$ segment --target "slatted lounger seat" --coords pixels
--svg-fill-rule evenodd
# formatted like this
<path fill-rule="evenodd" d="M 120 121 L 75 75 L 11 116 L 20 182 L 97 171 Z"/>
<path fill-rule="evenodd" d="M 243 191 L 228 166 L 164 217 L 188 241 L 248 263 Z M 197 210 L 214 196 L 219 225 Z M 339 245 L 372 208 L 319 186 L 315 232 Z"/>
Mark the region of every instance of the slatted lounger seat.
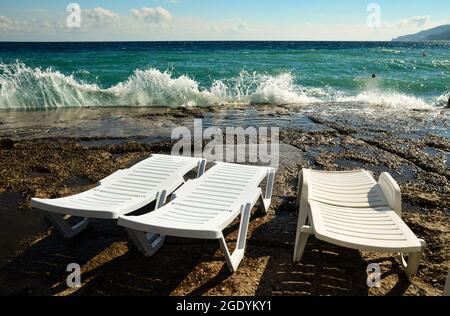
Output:
<path fill-rule="evenodd" d="M 271 200 L 275 170 L 271 168 L 239 165 L 226 163 L 217 163 L 200 178 L 188 182 L 175 192 L 175 197 L 170 203 L 151 213 L 139 216 L 123 216 L 119 218 L 118 224 L 126 228 L 136 245 L 146 256 L 153 256 L 164 240 L 164 236 L 170 236 L 186 238 L 209 239 L 219 240 L 221 248 L 224 253 L 227 264 L 231 272 L 235 272 L 244 256 L 247 233 L 251 210 L 259 199 L 263 211 L 267 213 Z M 239 232 L 236 249 L 231 256 L 222 231 L 241 215 Z M 265 178 L 267 178 L 265 195 L 263 195 L 260 185 Z"/>
<path fill-rule="evenodd" d="M 52 223 L 63 236 L 68 239 L 72 238 L 86 228 L 89 222 L 89 218 L 106 219 L 116 219 L 121 215 L 133 212 L 155 201 L 158 208 L 165 200 L 165 194 L 170 194 L 185 182 L 183 177 L 193 169 L 198 168 L 198 176 L 202 175 L 205 169 L 206 161 L 202 159 L 185 157 L 158 155 L 152 155 L 151 157 L 126 170 L 120 170 L 101 181 L 94 189 L 72 196 L 56 199 L 32 199 L 32 207 L 45 211 Z M 72 227 L 64 220 L 64 215 L 85 218 Z"/>
<path fill-rule="evenodd" d="M 386 172 L 381 175 L 379 183 L 365 170 L 346 172 L 330 172 L 307 170 L 303 170 L 300 175 L 299 188 L 299 197 L 300 211 L 298 224 L 294 258 L 294 262 L 300 262 L 309 236 L 313 234 L 317 239 L 340 246 L 360 250 L 369 251 L 398 253 L 401 262 L 404 267 L 409 278 L 416 274 L 425 246 L 425 241 L 418 239 L 401 218 L 402 212 L 400 188 L 393 178 Z M 408 259 L 405 259 L 404 253 L 408 255 Z"/>

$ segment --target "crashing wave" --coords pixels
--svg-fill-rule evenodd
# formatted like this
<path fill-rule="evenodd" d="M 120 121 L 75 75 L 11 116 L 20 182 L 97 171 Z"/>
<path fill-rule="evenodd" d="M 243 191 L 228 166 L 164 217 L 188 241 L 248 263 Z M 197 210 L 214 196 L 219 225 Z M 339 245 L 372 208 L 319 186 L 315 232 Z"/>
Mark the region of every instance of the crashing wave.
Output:
<path fill-rule="evenodd" d="M 31 109 L 38 109 L 72 107 L 128 106 L 201 106 L 231 104 L 255 105 L 260 104 L 285 105 L 301 105 L 320 102 L 358 102 L 394 108 L 410 109 L 415 108 L 431 108 L 430 104 L 420 98 L 394 91 L 385 91 L 374 85 L 374 81 L 369 81 L 363 91 L 355 96 L 349 96 L 343 92 L 334 90 L 329 87 L 320 88 L 314 87 L 305 87 L 297 84 L 294 76 L 290 73 L 283 73 L 276 75 L 259 74 L 242 71 L 237 77 L 214 81 L 209 88 L 201 87 L 199 83 L 186 75 L 175 77 L 168 71 L 162 72 L 153 68 L 143 70 L 138 69 L 125 81 L 107 88 L 102 88 L 98 84 L 85 82 L 76 78 L 72 75 L 66 75 L 51 68 L 44 69 L 27 67 L 24 63 L 17 62 L 12 64 L 0 64 L 0 108 Z M 437 105 L 445 105 L 449 96 L 449 91 L 438 98 Z"/>
<path fill-rule="evenodd" d="M 253 104 L 263 103 L 276 105 L 305 103 L 317 101 L 314 97 L 308 96 L 304 89 L 294 84 L 294 77 L 290 74 L 282 74 L 275 76 L 241 73 L 239 77 L 224 82 L 219 80 L 215 81 L 209 89 L 204 89 L 194 80 L 185 75 L 175 78 L 168 71 L 162 72 L 156 69 L 137 70 L 125 81 L 105 89 L 95 84 L 88 83 L 75 79 L 73 75 L 65 75 L 53 69 L 30 68 L 22 63 L 9 64 L 11 65 L 0 64 L 0 108 L 49 108 L 95 106 L 201 106 L 232 103 Z"/>

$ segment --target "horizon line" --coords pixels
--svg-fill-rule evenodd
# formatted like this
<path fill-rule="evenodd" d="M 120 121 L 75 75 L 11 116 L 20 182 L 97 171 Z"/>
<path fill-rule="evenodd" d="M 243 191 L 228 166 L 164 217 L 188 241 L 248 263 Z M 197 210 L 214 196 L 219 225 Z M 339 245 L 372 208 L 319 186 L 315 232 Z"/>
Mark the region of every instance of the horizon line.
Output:
<path fill-rule="evenodd" d="M 355 43 L 376 43 L 395 42 L 399 42 L 408 43 L 407 41 L 383 40 L 274 40 L 270 39 L 266 40 L 239 40 L 225 39 L 223 40 L 84 40 L 86 41 L 78 40 L 68 40 L 40 41 L 36 40 L 26 41 L 0 40 L 0 43 L 147 43 L 171 43 L 194 42 L 332 42 Z M 445 41 L 411 41 L 411 43 L 447 42 Z"/>

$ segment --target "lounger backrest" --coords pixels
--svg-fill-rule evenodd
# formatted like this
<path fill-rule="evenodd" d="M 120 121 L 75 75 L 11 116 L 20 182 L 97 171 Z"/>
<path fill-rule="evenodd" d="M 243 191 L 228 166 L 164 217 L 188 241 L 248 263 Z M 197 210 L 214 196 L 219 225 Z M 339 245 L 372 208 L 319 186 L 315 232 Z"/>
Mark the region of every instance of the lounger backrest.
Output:
<path fill-rule="evenodd" d="M 218 163 L 207 171 L 201 178 L 194 180 L 187 186 L 182 187 L 176 194 L 176 198 L 173 203 L 180 207 L 204 207 L 209 209 L 213 208 L 220 212 L 232 212 L 239 208 L 245 196 L 251 196 L 259 186 L 271 168 L 263 168 L 224 163 Z"/>
<path fill-rule="evenodd" d="M 101 185 L 117 190 L 129 190 L 132 192 L 144 195 L 150 192 L 155 192 L 159 191 L 163 188 L 167 188 L 168 184 L 175 182 L 174 179 L 178 179 L 195 167 L 198 161 L 188 158 L 171 156 L 155 155 L 135 165 L 129 169 L 122 170 L 112 176 L 101 181 Z"/>
<path fill-rule="evenodd" d="M 327 173 L 304 169 L 303 176 L 308 178 L 309 185 L 308 188 L 308 200 L 315 201 L 332 205 L 364 208 L 367 207 L 384 207 L 389 205 L 380 187 L 370 174 L 365 171 L 346 172 L 340 173 L 333 172 Z"/>

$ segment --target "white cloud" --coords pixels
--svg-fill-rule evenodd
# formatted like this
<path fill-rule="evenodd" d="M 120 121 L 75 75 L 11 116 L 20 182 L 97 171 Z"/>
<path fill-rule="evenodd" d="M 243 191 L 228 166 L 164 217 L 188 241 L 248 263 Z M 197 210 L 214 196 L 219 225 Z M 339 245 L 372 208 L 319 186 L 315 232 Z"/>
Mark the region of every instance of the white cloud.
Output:
<path fill-rule="evenodd" d="M 0 16 L 0 31 L 3 31 L 11 29 L 14 25 L 14 22 L 6 17 L 1 15 Z"/>
<path fill-rule="evenodd" d="M 414 17 L 407 18 L 395 23 L 389 22 L 384 22 L 382 23 L 382 27 L 387 28 L 422 28 L 429 27 L 430 25 L 430 16 L 412 16 Z"/>
<path fill-rule="evenodd" d="M 100 7 L 97 7 L 93 9 L 88 9 L 83 11 L 83 14 L 89 18 L 97 22 L 98 23 L 105 22 L 116 21 L 120 18 L 118 14 L 111 11 L 111 10 Z"/>
<path fill-rule="evenodd" d="M 169 36 L 177 40 L 216 40 L 229 39 L 238 40 L 242 37 L 250 38 L 255 33 L 263 30 L 263 24 L 258 24 L 250 23 L 240 18 L 230 19 L 226 20 L 206 21 L 202 19 L 194 17 L 177 17 L 170 25 L 170 27 L 166 29 Z"/>
<path fill-rule="evenodd" d="M 48 21 L 44 20 L 33 19 L 25 21 L 12 20 L 4 16 L 0 16 L 0 33 L 7 34 L 13 36 L 16 34 L 29 34 L 27 33 L 35 34 L 43 31 L 47 32 L 51 31 L 56 30 L 59 26 L 57 22 Z"/>
<path fill-rule="evenodd" d="M 430 16 L 413 16 L 415 17 L 410 17 L 412 18 L 402 20 L 399 24 L 399 27 L 415 27 L 422 28 L 428 25 L 430 21 Z"/>
<path fill-rule="evenodd" d="M 172 14 L 169 11 L 162 7 L 151 8 L 147 7 L 143 7 L 141 10 L 135 9 L 131 10 L 131 11 L 133 15 L 137 20 L 144 21 L 147 23 L 156 25 L 163 24 L 170 22 L 173 18 Z"/>
<path fill-rule="evenodd" d="M 236 24 L 230 28 L 229 27 L 229 31 L 240 33 L 242 33 L 250 31 L 251 29 L 250 25 L 246 22 L 240 19 L 239 18 L 236 22 Z"/>
<path fill-rule="evenodd" d="M 351 24 L 301 23 L 284 23 L 252 22 L 239 18 L 222 19 L 212 21 L 190 16 L 180 16 L 174 17 L 170 11 L 162 7 L 134 9 L 128 14 L 119 14 L 101 7 L 82 10 L 81 28 L 71 29 L 66 26 L 66 12 L 51 14 L 47 11 L 38 14 L 34 13 L 29 15 L 30 19 L 18 20 L 0 15 L 0 40 L 85 41 L 124 40 L 259 40 L 388 40 L 403 35 L 450 22 L 450 21 L 431 21 L 430 16 L 416 16 L 383 24 L 382 28 L 370 28 L 363 24 Z M 153 28 L 158 31 L 148 32 Z M 165 2 L 171 0 L 159 0 Z"/>

